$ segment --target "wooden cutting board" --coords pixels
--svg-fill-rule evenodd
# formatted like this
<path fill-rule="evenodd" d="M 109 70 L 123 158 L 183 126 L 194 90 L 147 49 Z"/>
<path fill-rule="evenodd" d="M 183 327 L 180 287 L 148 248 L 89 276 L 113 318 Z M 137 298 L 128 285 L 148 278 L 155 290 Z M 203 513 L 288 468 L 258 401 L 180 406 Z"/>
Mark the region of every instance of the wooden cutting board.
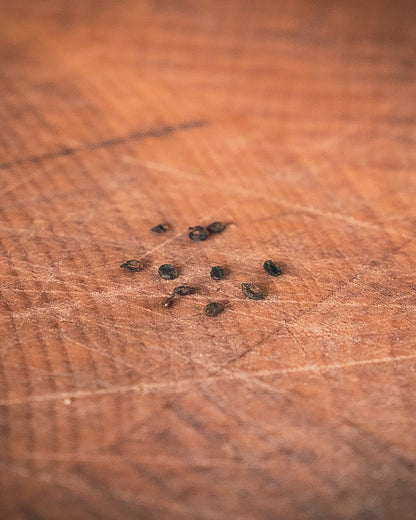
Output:
<path fill-rule="evenodd" d="M 416 8 L 414 2 L 173 1 L 3 1 L 0 16 L 0 84 L 1 288 L 0 505 L 3 519 L 90 519 L 413 519 L 416 511 L 416 380 L 416 243 Z M 227 230 L 200 243 L 188 239 L 188 226 L 227 222 Z M 198 290 L 166 309 L 161 304 L 177 285 L 192 285 Z M 240 289 L 244 282 L 254 282 L 266 292 L 264 301 L 246 300 Z M 175 281 L 160 280 L 157 269 L 163 263 L 174 264 L 180 275 Z M 213 319 L 203 314 L 206 303 L 227 301 L 226 311 Z M 142 259 L 145 268 L 136 274 L 122 271 L 118 265 L 129 259 Z M 283 276 L 272 278 L 261 267 L 270 258 L 283 268 Z M 214 282 L 208 273 L 215 264 L 225 267 L 225 279 Z M 167 222 L 172 228 L 165 234 L 151 233 L 150 227 Z"/>

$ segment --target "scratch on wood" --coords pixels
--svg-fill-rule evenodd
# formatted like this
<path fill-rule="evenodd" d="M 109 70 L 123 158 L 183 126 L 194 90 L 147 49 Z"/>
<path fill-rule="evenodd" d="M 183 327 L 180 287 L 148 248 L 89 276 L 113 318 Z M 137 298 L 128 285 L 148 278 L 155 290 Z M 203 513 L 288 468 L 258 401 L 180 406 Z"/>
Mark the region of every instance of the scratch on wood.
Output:
<path fill-rule="evenodd" d="M 68 490 L 74 492 L 77 497 L 80 494 L 88 494 L 96 491 L 95 487 L 81 477 L 74 474 L 70 479 L 59 476 L 55 473 L 48 473 L 44 471 L 30 471 L 26 468 L 13 464 L 7 464 L 0 462 L 0 469 L 12 472 L 24 478 L 30 479 L 31 478 L 35 480 L 60 487 Z M 117 492 L 106 493 L 106 496 L 120 502 L 125 503 L 142 506 L 143 504 L 148 503 L 162 511 L 169 510 L 175 510 L 183 514 L 186 510 L 181 505 L 171 502 L 165 504 L 161 503 L 146 502 L 139 499 L 135 495 L 117 490 Z"/>
<path fill-rule="evenodd" d="M 329 299 L 333 298 L 337 294 L 353 283 L 358 278 L 396 253 L 405 247 L 414 240 L 411 238 L 404 241 L 399 245 L 382 256 L 382 258 L 377 261 L 373 260 L 362 268 L 362 269 L 347 280 L 341 281 L 337 287 L 331 291 L 323 298 L 306 309 L 303 310 L 293 318 L 287 321 L 278 327 L 277 330 L 273 331 L 260 341 L 249 347 L 232 359 L 228 361 L 226 367 L 233 364 L 255 350 L 261 345 L 270 337 L 273 335 L 277 335 L 284 329 L 295 324 L 304 316 L 309 314 L 322 304 L 327 304 Z"/>
<path fill-rule="evenodd" d="M 383 232 L 388 232 L 394 235 L 404 238 L 415 238 L 411 234 L 400 232 L 393 228 L 382 227 L 374 223 L 358 219 L 351 215 L 347 215 L 337 212 L 326 211 L 312 206 L 289 202 L 281 198 L 277 199 L 273 198 L 268 193 L 268 201 L 290 209 L 296 211 L 300 211 L 321 217 L 341 220 L 353 226 L 362 227 L 369 229 L 374 229 Z M 144 161 L 128 156 L 124 156 L 125 162 L 139 164 L 153 170 L 180 176 L 182 178 L 186 177 L 195 180 L 195 178 L 203 178 L 203 173 L 189 172 L 173 167 L 150 161 Z M 236 192 L 248 197 L 264 200 L 264 193 L 260 194 L 254 190 L 238 185 L 229 186 L 225 184 L 221 186 L 222 192 L 226 192 L 235 196 Z"/>
<path fill-rule="evenodd" d="M 123 361 L 116 357 L 101 350 L 102 349 L 95 348 L 89 345 L 87 345 L 79 341 L 69 337 L 65 335 L 62 335 L 62 339 L 64 339 L 75 344 L 80 347 L 90 351 L 98 354 L 111 360 L 115 364 L 134 371 L 138 375 L 135 367 L 128 363 Z"/>
<path fill-rule="evenodd" d="M 13 166 L 19 166 L 26 163 L 38 163 L 43 161 L 71 155 L 84 151 L 106 148 L 154 137 L 162 137 L 173 134 L 178 132 L 201 127 L 208 125 L 207 120 L 196 120 L 194 121 L 183 122 L 176 125 L 167 125 L 159 128 L 155 128 L 140 132 L 135 132 L 125 136 L 122 136 L 100 141 L 95 143 L 89 143 L 77 147 L 67 148 L 54 152 L 50 152 L 37 156 L 32 156 L 27 158 L 6 162 L 0 163 L 0 169 L 7 169 Z"/>
<path fill-rule="evenodd" d="M 9 406 L 24 405 L 28 403 L 56 401 L 54 400 L 74 399 L 131 393 L 149 394 L 154 392 L 163 391 L 183 392 L 191 386 L 221 381 L 225 382 L 230 381 L 246 381 L 254 377 L 283 376 L 292 374 L 313 372 L 314 373 L 322 373 L 330 371 L 369 365 L 386 364 L 390 364 L 405 361 L 410 361 L 416 359 L 416 354 L 411 355 L 401 355 L 393 357 L 384 357 L 323 365 L 307 365 L 275 370 L 265 370 L 249 372 L 227 372 L 221 375 L 216 375 L 199 378 L 184 379 L 176 381 L 167 382 L 145 383 L 137 385 L 120 386 L 96 389 L 38 395 L 34 395 L 22 398 L 6 399 L 0 400 L 0 406 Z"/>
<path fill-rule="evenodd" d="M 113 463 L 121 462 L 129 464 L 131 459 L 119 454 L 102 455 L 98 453 L 49 452 L 35 452 L 31 453 L 28 452 L 24 453 L 19 453 L 19 460 L 27 460 L 65 462 L 84 462 L 96 464 L 105 463 Z M 140 465 L 156 465 L 177 467 L 180 457 L 169 456 L 165 453 L 159 456 L 141 453 L 139 458 L 140 460 Z M 223 458 L 213 458 L 205 459 L 200 458 L 192 460 L 192 467 L 206 467 L 226 465 L 226 460 Z"/>

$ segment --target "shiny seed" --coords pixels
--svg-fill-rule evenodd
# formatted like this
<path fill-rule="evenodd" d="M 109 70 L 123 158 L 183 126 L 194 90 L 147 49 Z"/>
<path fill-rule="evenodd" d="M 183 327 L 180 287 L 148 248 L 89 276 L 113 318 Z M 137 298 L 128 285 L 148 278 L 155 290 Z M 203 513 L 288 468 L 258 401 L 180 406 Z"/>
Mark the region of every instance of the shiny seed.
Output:
<path fill-rule="evenodd" d="M 207 225 L 207 229 L 210 233 L 214 233 L 214 234 L 223 232 L 224 231 L 226 226 L 221 222 L 217 222 L 219 221 L 211 223 L 208 227 Z"/>
<path fill-rule="evenodd" d="M 207 304 L 205 308 L 205 312 L 206 316 L 210 317 L 214 317 L 220 314 L 225 310 L 225 306 L 220 302 L 212 302 L 208 304 Z"/>
<path fill-rule="evenodd" d="M 270 275 L 276 277 L 282 274 L 282 269 L 276 264 L 271 260 L 268 260 L 264 262 L 263 266 L 266 272 Z"/>
<path fill-rule="evenodd" d="M 262 290 L 259 287 L 252 283 L 242 283 L 241 285 L 242 291 L 245 296 L 250 299 L 256 300 L 260 300 L 264 299 L 264 294 Z"/>
<path fill-rule="evenodd" d="M 221 267 L 223 266 L 216 266 L 211 268 L 210 274 L 211 278 L 218 281 L 222 279 L 224 276 L 224 269 Z"/>
<path fill-rule="evenodd" d="M 126 271 L 133 272 L 137 272 L 143 269 L 143 264 L 139 260 L 135 260 L 133 259 L 127 261 L 120 265 L 120 268 Z"/>
<path fill-rule="evenodd" d="M 185 286 L 179 286 L 174 288 L 174 294 L 181 296 L 184 296 L 194 294 L 196 290 L 194 287 L 183 285 Z"/>
<path fill-rule="evenodd" d="M 201 226 L 196 226 L 188 228 L 190 231 L 188 235 L 191 240 L 196 241 L 204 241 L 208 238 L 209 234 L 208 231 Z"/>
<path fill-rule="evenodd" d="M 159 267 L 158 271 L 159 275 L 162 279 L 168 280 L 172 280 L 176 278 L 177 278 L 178 275 L 176 269 L 170 264 L 164 264 Z"/>

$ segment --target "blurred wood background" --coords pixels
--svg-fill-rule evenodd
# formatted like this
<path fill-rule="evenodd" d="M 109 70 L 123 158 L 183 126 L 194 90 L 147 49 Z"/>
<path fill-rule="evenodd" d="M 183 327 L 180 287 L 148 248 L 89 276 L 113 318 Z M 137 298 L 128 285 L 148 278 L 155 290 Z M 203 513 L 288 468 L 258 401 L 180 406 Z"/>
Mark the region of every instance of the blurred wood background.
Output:
<path fill-rule="evenodd" d="M 127 1 L 0 1 L 1 116 L 0 175 L 1 196 L 0 493 L 1 517 L 8 520 L 115 519 L 335 519 L 415 519 L 416 506 L 416 349 L 415 200 L 416 190 L 416 7 L 414 2 L 366 1 L 161 0 Z M 187 227 L 215 220 L 232 223 L 223 234 L 197 244 L 187 238 Z M 197 293 L 164 310 L 160 304 L 174 286 L 187 283 L 198 287 Z M 239 284 L 254 281 L 268 293 L 263 302 L 243 298 Z M 230 307 L 217 319 L 204 317 L 204 304 L 217 299 L 230 301 Z M 170 282 L 158 279 L 157 266 L 170 262 L 180 268 L 180 279 Z M 119 264 L 129 258 L 145 258 L 146 268 L 136 275 L 120 271 Z M 285 275 L 272 279 L 261 268 L 269 257 L 282 265 Z M 210 266 L 222 264 L 229 272 L 220 283 L 209 279 Z M 161 222 L 171 223 L 173 230 L 162 236 L 148 230 Z"/>

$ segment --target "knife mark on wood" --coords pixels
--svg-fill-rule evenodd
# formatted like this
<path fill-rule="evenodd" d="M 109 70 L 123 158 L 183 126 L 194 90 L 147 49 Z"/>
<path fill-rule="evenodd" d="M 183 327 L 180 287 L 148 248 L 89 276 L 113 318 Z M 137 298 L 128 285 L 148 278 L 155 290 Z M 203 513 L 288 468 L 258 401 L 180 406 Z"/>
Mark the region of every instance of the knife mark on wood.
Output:
<path fill-rule="evenodd" d="M 215 375 L 198 378 L 193 378 L 163 382 L 146 383 L 123 386 L 118 386 L 81 390 L 69 392 L 61 392 L 37 395 L 31 395 L 20 398 L 4 399 L 0 400 L 0 406 L 15 406 L 24 405 L 35 402 L 43 402 L 54 401 L 67 398 L 75 399 L 131 393 L 146 394 L 163 391 L 182 392 L 190 387 L 201 384 L 208 384 L 214 382 L 246 382 L 254 377 L 283 376 L 300 373 L 322 373 L 333 370 L 340 370 L 369 365 L 386 365 L 406 361 L 412 361 L 416 359 L 416 354 L 411 354 L 350 361 L 330 364 L 303 365 L 273 370 L 264 370 L 248 372 L 227 372 L 219 375 Z"/>
<path fill-rule="evenodd" d="M 7 169 L 14 166 L 18 166 L 27 163 L 38 163 L 46 160 L 73 155 L 79 152 L 94 150 L 111 147 L 136 141 L 140 141 L 152 137 L 159 138 L 174 134 L 178 132 L 201 127 L 208 125 L 208 121 L 202 120 L 196 120 L 194 121 L 184 122 L 177 125 L 166 125 L 162 127 L 136 132 L 126 135 L 96 142 L 97 143 L 88 143 L 77 147 L 67 148 L 53 152 L 44 153 L 38 156 L 34 156 L 7 162 L 0 163 L 0 169 Z"/>

